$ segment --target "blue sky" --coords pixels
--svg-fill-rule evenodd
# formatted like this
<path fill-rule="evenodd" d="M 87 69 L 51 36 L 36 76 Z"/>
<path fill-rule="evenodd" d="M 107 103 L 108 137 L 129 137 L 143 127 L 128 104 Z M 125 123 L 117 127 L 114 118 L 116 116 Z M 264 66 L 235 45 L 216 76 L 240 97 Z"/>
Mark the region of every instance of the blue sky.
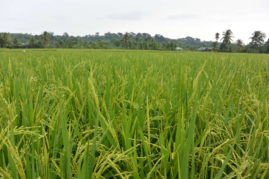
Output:
<path fill-rule="evenodd" d="M 178 38 L 189 36 L 201 38 L 203 40 L 214 40 L 214 34 L 217 32 L 221 33 L 227 29 L 233 29 L 235 40 L 241 38 L 245 43 L 249 42 L 249 38 L 254 30 L 260 30 L 264 32 L 269 36 L 269 0 L 163 0 L 102 0 L 20 0 L 0 0 L 0 32 L 21 32 L 26 33 L 39 34 L 45 30 L 59 34 L 66 32 L 73 35 L 80 35 L 93 34 L 97 32 L 103 33 L 108 32 L 144 32 L 152 34 L 161 34 L 167 37 Z"/>

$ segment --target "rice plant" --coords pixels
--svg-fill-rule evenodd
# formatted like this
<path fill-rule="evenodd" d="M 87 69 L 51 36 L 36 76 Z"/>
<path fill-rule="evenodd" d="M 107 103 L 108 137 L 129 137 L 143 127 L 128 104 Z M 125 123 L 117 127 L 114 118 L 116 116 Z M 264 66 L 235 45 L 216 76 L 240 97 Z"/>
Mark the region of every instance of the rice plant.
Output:
<path fill-rule="evenodd" d="M 1 50 L 0 55 L 0 177 L 13 179 L 44 178 L 54 179 L 61 178 L 181 178 L 269 178 L 269 55 L 181 52 L 98 50 L 28 50 L 24 53 L 20 50 Z"/>

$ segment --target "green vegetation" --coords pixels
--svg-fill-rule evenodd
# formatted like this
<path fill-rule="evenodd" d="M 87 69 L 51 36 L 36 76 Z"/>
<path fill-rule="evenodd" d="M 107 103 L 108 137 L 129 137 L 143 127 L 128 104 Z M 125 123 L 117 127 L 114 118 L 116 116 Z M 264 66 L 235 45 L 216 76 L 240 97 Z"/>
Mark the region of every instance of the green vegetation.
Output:
<path fill-rule="evenodd" d="M 236 40 L 236 42 L 235 44 L 231 43 L 233 42 L 233 32 L 229 29 L 223 32 L 223 34 L 222 41 L 219 48 L 218 47 L 219 32 L 215 34 L 216 42 L 213 43 L 213 51 L 228 52 L 238 52 L 243 53 L 241 52 L 250 53 L 269 53 L 269 38 L 267 42 L 265 42 L 266 34 L 260 31 L 255 31 L 250 38 L 251 40 L 250 44 L 244 45 L 242 40 L 240 39 Z"/>
<path fill-rule="evenodd" d="M 175 50 L 176 45 L 185 49 L 193 50 L 194 49 L 202 46 L 209 47 L 211 46 L 211 42 L 201 41 L 200 39 L 196 38 L 189 37 L 177 39 L 173 39 L 167 38 L 161 35 L 157 34 L 153 36 L 147 33 L 136 33 L 138 34 L 132 32 L 123 34 L 124 33 L 106 33 L 103 35 L 96 33 L 95 35 L 75 36 L 71 36 L 66 33 L 62 35 L 55 35 L 46 31 L 39 35 L 22 34 L 8 33 L 0 33 L 0 47 L 3 48 L 80 48 L 103 49 L 117 49 L 121 48 L 128 49 L 158 50 Z M 14 42 L 16 38 L 16 44 Z M 12 39 L 14 39 L 12 44 Z"/>
<path fill-rule="evenodd" d="M 232 46 L 231 48 L 232 42 L 232 34 L 233 34 L 231 30 L 230 29 L 224 32 L 223 33 L 222 44 L 221 42 L 220 50 L 224 52 L 231 52 L 232 50 Z"/>
<path fill-rule="evenodd" d="M 269 56 L 261 54 L 245 54 L 145 51 L 95 50 L 55 50 L 51 49 L 39 50 L 0 50 L 0 177 L 16 179 L 35 178 L 154 178 L 269 178 Z"/>
<path fill-rule="evenodd" d="M 251 42 L 245 45 L 241 39 L 237 39 L 234 43 L 233 38 L 233 32 L 229 29 L 222 33 L 221 43 L 219 42 L 220 36 L 219 32 L 215 34 L 216 42 L 202 41 L 197 38 L 188 37 L 184 38 L 174 39 L 167 38 L 159 34 L 152 36 L 147 33 L 133 33 L 133 32 L 122 34 L 124 33 L 106 33 L 100 36 L 98 32 L 94 35 L 78 36 L 69 36 L 66 32 L 62 35 L 54 35 L 53 33 L 45 31 L 40 35 L 39 35 L 8 33 L 0 33 L 0 48 L 70 48 L 93 49 L 120 49 L 163 50 L 172 51 L 176 50 L 176 47 L 183 47 L 184 50 L 193 51 L 197 50 L 200 51 L 211 51 L 249 53 L 269 53 L 269 39 L 265 42 L 266 34 L 260 31 L 256 31 L 250 36 Z"/>

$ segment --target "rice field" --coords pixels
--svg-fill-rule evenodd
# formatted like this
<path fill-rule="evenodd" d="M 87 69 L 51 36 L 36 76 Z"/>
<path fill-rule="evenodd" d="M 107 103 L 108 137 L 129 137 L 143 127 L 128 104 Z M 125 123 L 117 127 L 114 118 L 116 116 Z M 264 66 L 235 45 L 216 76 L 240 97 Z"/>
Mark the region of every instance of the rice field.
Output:
<path fill-rule="evenodd" d="M 0 178 L 15 179 L 51 179 L 64 178 L 68 179 L 103 178 L 207 178 L 269 178 L 269 55 L 184 52 L 141 51 L 99 50 L 48 50 L 0 50 Z"/>

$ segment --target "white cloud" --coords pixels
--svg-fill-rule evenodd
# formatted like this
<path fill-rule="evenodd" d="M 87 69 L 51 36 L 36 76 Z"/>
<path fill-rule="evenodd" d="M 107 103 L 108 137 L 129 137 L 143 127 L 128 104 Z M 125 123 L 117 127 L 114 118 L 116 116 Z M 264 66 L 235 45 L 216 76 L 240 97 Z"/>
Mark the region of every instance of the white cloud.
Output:
<path fill-rule="evenodd" d="M 112 20 L 116 20 L 131 21 L 141 20 L 146 17 L 146 14 L 142 12 L 136 11 L 138 12 L 133 12 L 117 13 L 112 13 L 106 16 L 105 15 L 105 19 Z"/>
<path fill-rule="evenodd" d="M 239 38 L 247 42 L 249 38 L 254 30 L 261 30 L 269 35 L 269 25 L 268 21 L 269 15 L 269 0 L 202 0 L 138 0 L 75 0 L 0 0 L 0 31 L 32 33 L 40 33 L 45 30 L 52 31 L 56 34 L 61 34 L 65 32 L 76 35 L 93 34 L 97 32 L 103 33 L 108 32 L 146 32 L 152 34 L 158 33 L 169 37 L 176 38 L 188 36 L 198 37 L 204 40 L 214 40 L 214 35 L 217 31 L 221 33 L 227 29 L 231 29 L 234 33 L 235 39 Z"/>

